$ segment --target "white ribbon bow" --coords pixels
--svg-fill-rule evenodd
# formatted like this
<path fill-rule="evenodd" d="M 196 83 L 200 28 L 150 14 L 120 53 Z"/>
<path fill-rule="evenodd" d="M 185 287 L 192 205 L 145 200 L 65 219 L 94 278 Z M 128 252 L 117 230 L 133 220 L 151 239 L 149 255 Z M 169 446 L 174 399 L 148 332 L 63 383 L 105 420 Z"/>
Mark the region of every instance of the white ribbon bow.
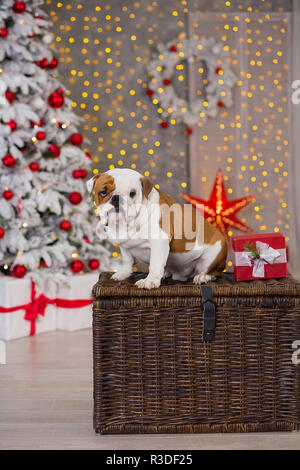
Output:
<path fill-rule="evenodd" d="M 256 242 L 256 247 L 259 252 L 259 257 L 255 258 L 250 252 L 245 252 L 241 253 L 241 257 L 245 263 L 244 265 L 253 266 L 253 271 L 252 273 L 253 277 L 265 277 L 265 271 L 264 264 L 273 264 L 277 258 L 279 258 L 281 255 L 280 251 L 275 250 L 267 244 L 259 241 Z"/>

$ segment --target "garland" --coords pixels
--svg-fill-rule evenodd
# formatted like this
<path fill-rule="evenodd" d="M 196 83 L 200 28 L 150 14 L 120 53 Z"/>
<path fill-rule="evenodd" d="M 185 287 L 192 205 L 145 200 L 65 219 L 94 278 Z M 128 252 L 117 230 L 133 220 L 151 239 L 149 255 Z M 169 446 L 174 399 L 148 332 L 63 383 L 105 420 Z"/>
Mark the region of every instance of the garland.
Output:
<path fill-rule="evenodd" d="M 151 79 L 147 91 L 148 96 L 152 99 L 153 103 L 158 105 L 162 108 L 161 115 L 163 119 L 160 125 L 164 128 L 168 127 L 168 119 L 172 119 L 176 122 L 183 122 L 188 126 L 193 126 L 200 122 L 205 123 L 208 117 L 216 117 L 218 113 L 218 108 L 229 108 L 232 104 L 232 94 L 231 90 L 234 86 L 237 80 L 230 67 L 226 52 L 224 51 L 223 44 L 216 42 L 214 38 L 209 38 L 201 37 L 200 40 L 192 39 L 174 40 L 169 42 L 165 45 L 160 43 L 157 47 L 158 51 L 153 57 L 147 67 Z M 191 103 L 184 99 L 178 96 L 172 82 L 172 78 L 175 69 L 184 59 L 190 63 L 194 62 L 197 57 L 205 63 L 207 70 L 207 85 L 203 92 L 203 96 Z"/>

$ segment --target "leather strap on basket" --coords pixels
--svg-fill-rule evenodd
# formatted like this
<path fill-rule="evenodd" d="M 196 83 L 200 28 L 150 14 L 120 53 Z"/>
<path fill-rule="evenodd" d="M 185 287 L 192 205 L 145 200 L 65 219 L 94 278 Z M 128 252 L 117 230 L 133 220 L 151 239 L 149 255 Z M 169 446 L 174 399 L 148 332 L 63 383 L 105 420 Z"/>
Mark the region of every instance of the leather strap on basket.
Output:
<path fill-rule="evenodd" d="M 203 341 L 214 341 L 215 337 L 215 305 L 213 301 L 213 291 L 211 287 L 206 285 L 202 285 L 201 288 L 202 297 L 203 311 Z"/>

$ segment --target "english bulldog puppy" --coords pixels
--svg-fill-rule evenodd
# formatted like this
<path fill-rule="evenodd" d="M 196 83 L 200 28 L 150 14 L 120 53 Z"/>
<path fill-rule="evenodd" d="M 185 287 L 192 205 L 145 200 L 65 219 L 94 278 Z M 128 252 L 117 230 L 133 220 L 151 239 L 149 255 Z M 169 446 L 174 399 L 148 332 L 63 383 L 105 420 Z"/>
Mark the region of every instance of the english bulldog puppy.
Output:
<path fill-rule="evenodd" d="M 113 169 L 101 174 L 94 175 L 87 183 L 88 190 L 94 194 L 94 200 L 100 220 L 96 229 L 98 235 L 101 240 L 107 239 L 119 245 L 123 261 L 122 266 L 117 272 L 112 275 L 112 279 L 119 281 L 126 279 L 131 275 L 135 259 L 138 259 L 149 265 L 149 272 L 146 278 L 137 281 L 136 285 L 140 288 L 150 289 L 160 287 L 162 278 L 171 276 L 175 280 L 185 281 L 192 277 L 195 284 L 205 283 L 220 275 L 225 268 L 227 253 L 227 245 L 225 239 L 218 229 L 209 223 L 203 216 L 200 211 L 194 209 L 191 205 L 178 203 L 170 196 L 155 188 L 150 180 L 132 169 Z"/>

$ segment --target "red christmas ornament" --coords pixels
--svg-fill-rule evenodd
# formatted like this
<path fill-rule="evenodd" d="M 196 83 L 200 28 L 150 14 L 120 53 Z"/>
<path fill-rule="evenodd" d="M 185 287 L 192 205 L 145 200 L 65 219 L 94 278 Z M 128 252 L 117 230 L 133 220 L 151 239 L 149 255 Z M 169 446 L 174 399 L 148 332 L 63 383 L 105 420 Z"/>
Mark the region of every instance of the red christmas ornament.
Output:
<path fill-rule="evenodd" d="M 8 167 L 14 167 L 17 161 L 11 154 L 6 154 L 2 159 L 4 165 Z"/>
<path fill-rule="evenodd" d="M 67 220 L 62 220 L 60 224 L 60 229 L 67 232 L 71 230 L 72 226 L 70 222 Z"/>
<path fill-rule="evenodd" d="M 7 167 L 11 168 L 15 166 L 17 162 L 17 160 L 10 154 L 6 154 L 2 159 L 4 165 Z"/>
<path fill-rule="evenodd" d="M 41 60 L 40 63 L 40 67 L 43 68 L 47 68 L 49 64 L 48 60 L 45 58 Z"/>
<path fill-rule="evenodd" d="M 26 267 L 23 265 L 18 264 L 13 267 L 12 272 L 13 276 L 17 278 L 23 278 L 25 275 L 27 271 Z"/>
<path fill-rule="evenodd" d="M 83 140 L 83 138 L 81 134 L 79 133 L 73 133 L 70 137 L 70 141 L 72 144 L 76 146 L 80 146 Z"/>
<path fill-rule="evenodd" d="M 167 79 L 164 79 L 163 82 L 164 85 L 167 86 L 171 84 L 171 80 Z"/>
<path fill-rule="evenodd" d="M 80 193 L 75 191 L 69 194 L 69 200 L 71 204 L 76 205 L 80 204 L 81 200 L 82 202 L 82 197 Z"/>
<path fill-rule="evenodd" d="M 47 262 L 46 264 L 45 260 L 43 260 L 40 262 L 40 266 L 46 268 L 48 267 Z"/>
<path fill-rule="evenodd" d="M 5 190 L 2 195 L 3 195 L 3 196 L 5 200 L 9 200 L 13 198 L 14 195 L 12 191 L 10 190 Z"/>
<path fill-rule="evenodd" d="M 13 132 L 17 129 L 17 125 L 15 121 L 14 120 L 10 120 L 7 124 L 11 129 L 11 132 Z"/>
<path fill-rule="evenodd" d="M 56 109 L 61 107 L 64 103 L 64 97 L 62 93 L 63 92 L 54 92 L 49 96 L 48 101 L 49 105 L 53 108 Z"/>
<path fill-rule="evenodd" d="M 35 121 L 30 121 L 31 128 L 36 127 L 43 127 L 44 123 L 42 119 L 40 119 L 39 123 L 33 122 Z"/>
<path fill-rule="evenodd" d="M 154 93 L 154 91 L 150 89 L 146 89 L 148 90 L 146 92 L 148 96 L 152 96 Z"/>
<path fill-rule="evenodd" d="M 86 158 L 91 159 L 91 155 L 90 154 L 86 152 L 85 154 Z"/>
<path fill-rule="evenodd" d="M 193 129 L 189 128 L 187 128 L 186 131 L 187 134 L 189 135 L 193 133 Z"/>
<path fill-rule="evenodd" d="M 35 33 L 31 33 L 33 34 L 26 36 L 29 38 L 34 38 L 35 37 Z"/>
<path fill-rule="evenodd" d="M 235 214 L 238 212 L 250 203 L 255 201 L 255 196 L 249 196 L 229 201 L 228 202 L 225 188 L 224 181 L 221 169 L 219 169 L 217 173 L 213 188 L 209 199 L 207 200 L 194 197 L 186 194 L 180 193 L 181 197 L 186 201 L 196 207 L 197 204 L 204 205 L 204 216 L 208 221 L 222 232 L 228 243 L 228 229 L 236 229 L 244 232 L 253 233 L 251 229 L 237 218 Z"/>
<path fill-rule="evenodd" d="M 74 179 L 86 178 L 87 174 L 87 171 L 84 169 L 73 170 L 73 175 Z"/>
<path fill-rule="evenodd" d="M 0 239 L 4 237 L 5 233 L 5 231 L 1 226 L 0 228 Z"/>
<path fill-rule="evenodd" d="M 98 269 L 100 264 L 98 260 L 96 259 L 91 259 L 89 262 L 89 268 L 92 270 L 96 270 Z"/>
<path fill-rule="evenodd" d="M 51 153 L 53 158 L 58 158 L 60 154 L 60 147 L 56 146 L 58 145 L 51 144 L 48 148 L 48 152 Z"/>
<path fill-rule="evenodd" d="M 88 237 L 87 236 L 83 236 L 83 240 L 87 243 L 90 243 Z"/>
<path fill-rule="evenodd" d="M 8 34 L 8 32 L 7 28 L 4 27 L 0 29 L 0 37 L 2 38 L 6 38 Z"/>
<path fill-rule="evenodd" d="M 75 260 L 71 262 L 70 267 L 73 273 L 77 273 L 81 271 L 82 271 L 83 267 L 83 265 L 82 261 L 78 260 Z"/>
<path fill-rule="evenodd" d="M 173 45 L 172 45 L 169 50 L 172 52 L 177 52 L 177 46 Z"/>
<path fill-rule="evenodd" d="M 225 103 L 224 105 L 223 101 L 219 100 L 221 101 L 218 101 L 217 105 L 219 105 L 217 106 L 222 108 L 225 107 Z"/>
<path fill-rule="evenodd" d="M 15 1 L 12 8 L 15 13 L 19 14 L 23 13 L 26 9 L 26 7 L 25 2 L 21 1 Z"/>
<path fill-rule="evenodd" d="M 32 172 L 35 172 L 39 170 L 39 164 L 37 162 L 34 162 L 30 163 L 29 167 Z"/>
<path fill-rule="evenodd" d="M 10 90 L 6 90 L 5 95 L 5 96 L 8 102 L 9 101 L 11 103 L 13 102 L 15 98 L 15 94 L 11 91 Z"/>
<path fill-rule="evenodd" d="M 55 57 L 54 56 L 50 62 L 49 61 L 48 68 L 51 69 L 55 69 L 57 67 L 58 63 L 58 59 Z"/>
<path fill-rule="evenodd" d="M 163 120 L 160 124 L 161 127 L 164 128 L 168 128 L 169 125 L 168 122 L 164 121 Z"/>
<path fill-rule="evenodd" d="M 46 135 L 46 133 L 42 131 L 38 131 L 40 132 L 37 132 L 36 137 L 39 141 L 40 139 L 40 141 L 45 139 Z"/>
<path fill-rule="evenodd" d="M 218 67 L 215 69 L 215 72 L 218 74 L 222 74 L 223 71 L 222 68 Z"/>
<path fill-rule="evenodd" d="M 36 15 L 34 17 L 35 19 L 39 19 L 43 20 L 44 18 L 42 16 Z"/>

